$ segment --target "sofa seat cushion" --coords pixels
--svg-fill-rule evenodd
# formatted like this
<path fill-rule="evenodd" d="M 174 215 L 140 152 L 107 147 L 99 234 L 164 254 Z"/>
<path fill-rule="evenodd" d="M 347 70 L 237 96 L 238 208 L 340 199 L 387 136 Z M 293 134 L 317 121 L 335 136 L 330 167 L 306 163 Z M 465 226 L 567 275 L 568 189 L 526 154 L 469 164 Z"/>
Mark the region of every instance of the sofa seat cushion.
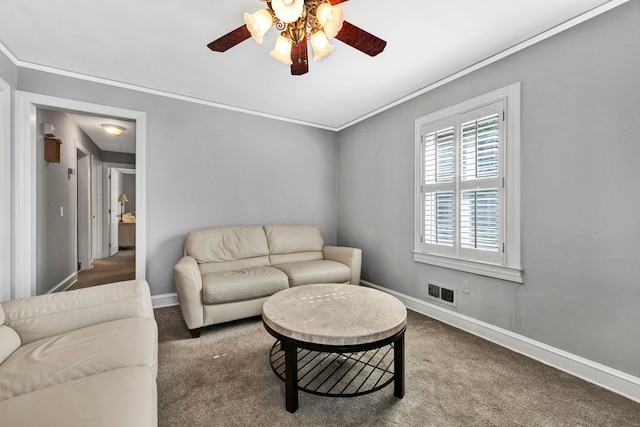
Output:
<path fill-rule="evenodd" d="M 132 367 L 113 370 L 55 385 L 0 402 L 0 424 L 4 426 L 38 427 L 42 426 L 53 427 L 81 426 L 102 427 L 157 427 L 157 392 L 154 374 L 149 367 Z"/>
<path fill-rule="evenodd" d="M 148 367 L 154 376 L 157 371 L 157 327 L 154 319 L 138 317 L 112 321 L 91 326 L 31 342 L 14 351 L 0 366 L 0 401 L 13 398 L 45 388 L 104 372 L 125 367 Z"/>
<path fill-rule="evenodd" d="M 288 288 L 288 278 L 284 273 L 277 269 L 270 267 L 260 267 L 255 268 L 233 271 L 203 274 L 202 279 L 203 288 L 202 292 L 203 302 L 206 304 L 221 304 L 254 299 L 269 296 L 277 292 Z"/>
<path fill-rule="evenodd" d="M 341 283 L 348 282 L 351 277 L 351 273 L 350 268 L 343 264 L 335 261 L 325 260 L 310 261 L 298 262 L 274 265 L 274 267 L 282 271 L 288 276 L 290 286 L 296 286 L 315 283 Z"/>

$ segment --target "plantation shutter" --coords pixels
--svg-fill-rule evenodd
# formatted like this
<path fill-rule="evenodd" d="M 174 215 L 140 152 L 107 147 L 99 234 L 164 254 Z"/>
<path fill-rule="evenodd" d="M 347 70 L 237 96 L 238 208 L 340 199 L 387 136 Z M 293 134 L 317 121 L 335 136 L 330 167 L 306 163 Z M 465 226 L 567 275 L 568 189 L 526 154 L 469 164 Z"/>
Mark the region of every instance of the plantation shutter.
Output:
<path fill-rule="evenodd" d="M 426 125 L 422 127 L 423 155 L 423 182 L 422 186 L 423 212 L 422 248 L 425 252 L 485 262 L 502 263 L 503 225 L 504 218 L 502 173 L 503 143 L 504 136 L 503 101 L 491 104 Z"/>
<path fill-rule="evenodd" d="M 454 254 L 456 222 L 455 167 L 456 153 L 455 120 L 449 119 L 444 121 L 433 124 L 424 130 L 423 139 L 423 199 L 423 226 L 422 239 L 424 244 L 439 246 L 442 253 Z"/>

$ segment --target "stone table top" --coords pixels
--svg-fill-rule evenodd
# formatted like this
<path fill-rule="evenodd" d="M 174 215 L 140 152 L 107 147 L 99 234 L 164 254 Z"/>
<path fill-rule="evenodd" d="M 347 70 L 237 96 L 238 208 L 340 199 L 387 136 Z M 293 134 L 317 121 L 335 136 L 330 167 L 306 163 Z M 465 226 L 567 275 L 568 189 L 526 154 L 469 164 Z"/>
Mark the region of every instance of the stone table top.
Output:
<path fill-rule="evenodd" d="M 388 338 L 399 332 L 406 326 L 407 310 L 403 303 L 394 297 L 381 291 L 357 285 L 343 284 L 310 284 L 291 288 L 278 292 L 264 302 L 262 315 L 264 323 L 274 331 L 285 337 L 304 342 L 325 345 L 355 345 L 371 343 Z"/>

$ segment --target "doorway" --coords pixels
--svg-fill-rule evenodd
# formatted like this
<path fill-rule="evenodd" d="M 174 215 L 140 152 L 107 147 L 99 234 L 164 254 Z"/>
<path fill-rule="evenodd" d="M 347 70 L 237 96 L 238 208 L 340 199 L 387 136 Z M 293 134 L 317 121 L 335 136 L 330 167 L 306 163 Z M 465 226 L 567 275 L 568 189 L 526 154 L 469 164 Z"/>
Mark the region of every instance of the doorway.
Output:
<path fill-rule="evenodd" d="M 15 250 L 13 277 L 13 298 L 20 298 L 36 295 L 37 261 L 38 253 L 36 242 L 36 182 L 34 162 L 38 135 L 38 124 L 35 119 L 37 108 L 64 110 L 106 117 L 119 117 L 136 122 L 136 168 L 137 172 L 136 187 L 137 198 L 136 203 L 136 213 L 140 224 L 136 229 L 136 239 L 138 243 L 136 247 L 135 278 L 142 279 L 146 278 L 145 215 L 146 187 L 145 183 L 146 167 L 146 114 L 142 112 L 111 107 L 20 91 L 15 91 L 16 115 L 16 147 L 14 151 L 16 178 L 13 191 L 24 196 L 16 199 L 13 243 Z"/>
<path fill-rule="evenodd" d="M 136 248 L 135 233 L 137 224 L 136 217 L 136 170 L 130 166 L 107 163 L 101 163 L 100 167 L 104 172 L 104 186 L 101 193 L 107 196 L 97 204 L 104 213 L 104 223 L 97 224 L 98 234 L 104 236 L 105 248 L 100 248 L 93 244 L 96 254 L 91 261 L 90 268 L 81 267 L 77 274 L 77 280 L 66 289 L 73 290 L 119 281 L 135 279 Z"/>

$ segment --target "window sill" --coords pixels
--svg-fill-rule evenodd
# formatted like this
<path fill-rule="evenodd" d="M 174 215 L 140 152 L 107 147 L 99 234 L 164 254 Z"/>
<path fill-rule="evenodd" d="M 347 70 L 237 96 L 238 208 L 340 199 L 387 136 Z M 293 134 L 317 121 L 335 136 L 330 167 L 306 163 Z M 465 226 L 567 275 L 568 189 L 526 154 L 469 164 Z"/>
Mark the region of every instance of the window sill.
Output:
<path fill-rule="evenodd" d="M 524 283 L 522 277 L 522 270 L 515 268 L 478 262 L 463 260 L 418 252 L 412 251 L 414 255 L 414 261 L 446 268 L 472 273 L 518 283 Z"/>

